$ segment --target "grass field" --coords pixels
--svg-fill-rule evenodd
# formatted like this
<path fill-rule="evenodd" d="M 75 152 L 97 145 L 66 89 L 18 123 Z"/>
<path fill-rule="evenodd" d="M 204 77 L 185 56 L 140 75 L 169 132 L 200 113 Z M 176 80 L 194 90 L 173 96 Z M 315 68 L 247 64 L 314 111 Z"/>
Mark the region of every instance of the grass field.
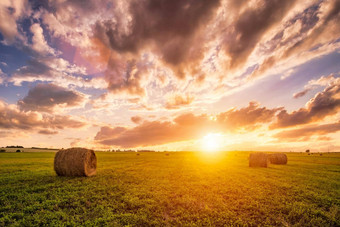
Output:
<path fill-rule="evenodd" d="M 138 156 L 134 153 L 111 153 L 97 152 L 98 166 L 96 176 L 87 178 L 57 177 L 53 170 L 54 153 L 0 153 L 0 226 L 66 225 L 157 226 L 235 226 L 244 225 L 251 226 L 264 225 L 287 226 L 340 226 L 340 154 L 311 155 L 292 153 L 288 153 L 288 165 L 271 165 L 267 168 L 248 168 L 248 152 L 230 152 L 221 154 L 214 158 L 195 153 L 170 153 L 169 157 L 162 153 L 142 153 Z"/>

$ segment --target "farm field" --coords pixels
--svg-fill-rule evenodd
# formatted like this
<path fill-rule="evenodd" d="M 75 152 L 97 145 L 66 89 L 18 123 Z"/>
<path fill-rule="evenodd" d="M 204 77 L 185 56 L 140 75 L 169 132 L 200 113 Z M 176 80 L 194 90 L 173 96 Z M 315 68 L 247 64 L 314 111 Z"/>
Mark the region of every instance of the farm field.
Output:
<path fill-rule="evenodd" d="M 209 156 L 194 152 L 150 153 L 115 153 L 97 152 L 97 175 L 93 177 L 57 177 L 53 169 L 54 152 L 28 153 L 0 153 L 0 226 L 77 225 L 144 226 L 233 226 L 245 225 L 250 226 L 264 225 L 287 226 L 340 226 L 340 153 L 335 153 L 310 155 L 299 153 L 288 153 L 288 165 L 271 165 L 267 168 L 248 168 L 248 152 L 227 152 Z"/>

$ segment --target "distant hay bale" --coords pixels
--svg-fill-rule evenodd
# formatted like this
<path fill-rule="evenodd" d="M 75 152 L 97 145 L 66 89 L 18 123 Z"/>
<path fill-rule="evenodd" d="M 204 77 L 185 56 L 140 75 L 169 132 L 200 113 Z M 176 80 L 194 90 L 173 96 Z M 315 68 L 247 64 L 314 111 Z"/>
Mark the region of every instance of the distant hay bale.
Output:
<path fill-rule="evenodd" d="M 274 164 L 278 164 L 283 165 L 287 164 L 288 158 L 287 160 L 287 155 L 283 153 L 273 153 L 275 154 L 270 154 L 269 153 L 268 158 L 270 162 L 270 163 Z"/>
<path fill-rule="evenodd" d="M 17 153 L 18 151 L 18 153 L 22 151 L 20 150 L 16 150 Z"/>
<path fill-rule="evenodd" d="M 249 167 L 267 167 L 267 161 L 268 163 L 267 154 L 265 153 L 257 152 L 255 153 L 251 153 L 249 157 Z"/>
<path fill-rule="evenodd" d="M 167 156 L 171 155 L 169 153 L 165 153 L 166 157 Z"/>
<path fill-rule="evenodd" d="M 72 148 L 68 149 L 63 149 L 58 151 L 55 156 L 54 161 L 54 169 L 58 176 L 92 176 L 96 174 L 97 161 L 96 156 L 93 150 L 82 148 Z"/>
<path fill-rule="evenodd" d="M 136 153 L 137 156 L 141 155 L 139 154 L 141 153 Z"/>

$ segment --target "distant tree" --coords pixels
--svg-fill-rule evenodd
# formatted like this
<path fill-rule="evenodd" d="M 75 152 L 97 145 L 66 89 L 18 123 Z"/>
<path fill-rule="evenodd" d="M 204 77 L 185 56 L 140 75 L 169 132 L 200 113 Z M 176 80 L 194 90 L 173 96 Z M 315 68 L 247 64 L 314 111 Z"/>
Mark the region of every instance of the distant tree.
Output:
<path fill-rule="evenodd" d="M 308 149 L 304 152 L 309 153 L 310 153 L 310 150 Z"/>

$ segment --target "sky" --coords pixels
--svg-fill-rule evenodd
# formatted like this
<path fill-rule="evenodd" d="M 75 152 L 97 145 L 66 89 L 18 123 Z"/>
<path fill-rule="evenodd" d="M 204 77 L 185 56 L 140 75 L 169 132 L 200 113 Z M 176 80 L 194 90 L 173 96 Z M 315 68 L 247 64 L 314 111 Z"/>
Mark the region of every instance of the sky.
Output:
<path fill-rule="evenodd" d="M 286 0 L 53 0 L 0 0 L 0 146 L 16 145 L 54 148 L 79 147 L 106 149 L 203 150 L 205 144 L 215 144 L 216 149 L 227 150 L 304 151 L 308 149 L 315 152 L 340 151 L 340 0 L 312 0 L 306 1 Z"/>

